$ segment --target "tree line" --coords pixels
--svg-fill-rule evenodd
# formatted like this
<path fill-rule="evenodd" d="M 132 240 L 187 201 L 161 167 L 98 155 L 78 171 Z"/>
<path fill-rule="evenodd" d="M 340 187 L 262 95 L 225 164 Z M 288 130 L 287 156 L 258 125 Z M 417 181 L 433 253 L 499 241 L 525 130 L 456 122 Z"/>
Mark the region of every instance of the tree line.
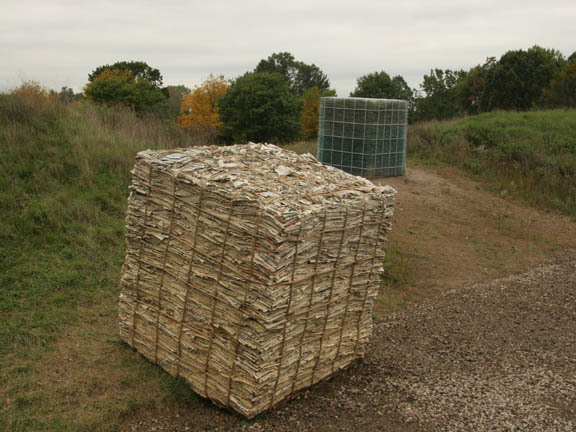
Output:
<path fill-rule="evenodd" d="M 279 52 L 261 60 L 254 69 L 234 79 L 227 80 L 221 75 L 211 75 L 200 85 L 191 90 L 183 85 L 163 87 L 163 78 L 159 70 L 139 61 L 121 62 L 97 67 L 88 77 L 88 82 L 84 89 L 84 97 L 94 102 L 111 106 L 128 106 L 140 115 L 154 115 L 177 120 L 180 126 L 196 136 L 203 142 L 243 142 L 250 141 L 286 142 L 298 139 L 315 139 L 318 132 L 318 114 L 320 97 L 336 96 L 328 77 L 317 65 L 301 62 L 288 52 Z M 490 57 L 484 63 L 467 70 L 434 69 L 425 75 L 418 89 L 412 89 L 401 75 L 391 77 L 386 71 L 373 72 L 359 77 L 350 96 L 357 97 L 403 99 L 409 101 L 411 121 L 443 120 L 464 115 L 472 115 L 494 110 L 528 110 L 536 108 L 576 107 L 576 52 L 566 59 L 559 51 L 535 46 L 525 50 L 510 50 L 498 59 Z M 77 96 L 64 88 L 62 96 L 76 100 Z"/>

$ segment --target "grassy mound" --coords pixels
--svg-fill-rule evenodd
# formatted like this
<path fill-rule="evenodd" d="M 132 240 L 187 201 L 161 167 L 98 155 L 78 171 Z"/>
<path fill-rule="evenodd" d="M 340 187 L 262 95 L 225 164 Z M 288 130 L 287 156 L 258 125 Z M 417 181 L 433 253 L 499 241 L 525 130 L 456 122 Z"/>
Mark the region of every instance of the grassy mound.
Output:
<path fill-rule="evenodd" d="M 433 122 L 414 125 L 410 130 L 408 150 L 410 157 L 433 163 L 445 163 L 463 168 L 489 182 L 504 196 L 508 194 L 519 197 L 536 206 L 559 210 L 568 215 L 576 216 L 576 109 L 532 112 L 494 112 L 447 122 Z"/>
<path fill-rule="evenodd" d="M 93 106 L 66 106 L 44 97 L 1 95 L 0 100 L 0 283 L 0 354 L 6 354 L 19 345 L 44 344 L 52 338 L 55 328 L 74 319 L 70 306 L 89 302 L 116 289 L 118 269 L 122 262 L 123 248 L 123 219 L 131 166 L 137 151 L 164 145 L 174 146 L 167 127 L 140 120 L 129 112 L 100 109 Z"/>
<path fill-rule="evenodd" d="M 100 409 L 83 408 L 80 415 L 72 410 L 70 419 L 64 420 L 57 407 L 66 396 L 58 393 L 58 382 L 43 389 L 36 381 L 49 380 L 43 373 L 57 366 L 56 344 L 61 343 L 64 328 L 102 315 L 114 325 L 119 275 L 124 253 L 123 222 L 131 168 L 136 152 L 148 148 L 188 146 L 193 143 L 176 127 L 153 119 L 139 119 L 129 111 L 105 109 L 91 105 L 64 105 L 43 93 L 34 91 L 21 94 L 0 95 L 0 400 L 0 430 L 79 430 L 110 414 Z M 135 373 L 154 374 L 150 370 Z M 119 403 L 122 410 L 127 404 Z M 106 373 L 104 364 L 100 372 Z"/>

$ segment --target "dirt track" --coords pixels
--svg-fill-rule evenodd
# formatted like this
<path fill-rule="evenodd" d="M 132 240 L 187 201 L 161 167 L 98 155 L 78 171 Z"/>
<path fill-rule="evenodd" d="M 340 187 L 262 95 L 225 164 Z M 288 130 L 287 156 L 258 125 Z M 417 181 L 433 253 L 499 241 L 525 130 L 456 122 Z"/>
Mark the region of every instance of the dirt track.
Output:
<path fill-rule="evenodd" d="M 425 260 L 411 264 L 420 271 L 408 288 L 427 300 L 385 317 L 376 323 L 374 335 L 366 359 L 333 379 L 315 386 L 275 409 L 248 422 L 215 407 L 208 401 L 198 401 L 190 411 L 142 411 L 127 419 L 123 429 L 130 431 L 349 431 L 576 431 L 576 250 L 561 253 L 550 263 L 533 266 L 533 262 L 543 261 L 542 255 L 528 252 L 538 245 L 543 249 L 550 236 L 568 236 L 566 243 L 574 243 L 572 224 L 505 201 L 479 190 L 467 179 L 439 177 L 421 169 L 401 184 L 399 215 L 403 215 L 394 242 L 401 248 L 423 251 Z M 489 241 L 508 251 L 495 257 L 502 266 L 491 268 L 489 257 L 478 265 L 475 253 L 482 254 Z M 535 239 L 528 238 L 521 229 L 528 219 L 532 225 L 525 230 L 549 228 L 551 233 Z M 516 275 L 485 282 L 467 283 L 517 271 L 518 266 L 529 270 Z M 415 226 L 424 233 L 444 222 L 433 236 L 416 238 L 413 233 Z M 437 263 L 430 261 L 429 254 L 440 244 L 444 245 Z M 427 278 L 439 289 L 427 290 Z M 522 254 L 507 250 L 515 244 Z M 426 226 L 418 223 L 418 219 L 434 222 Z M 442 286 L 451 290 L 439 295 Z M 469 241 L 478 238 L 472 249 Z"/>

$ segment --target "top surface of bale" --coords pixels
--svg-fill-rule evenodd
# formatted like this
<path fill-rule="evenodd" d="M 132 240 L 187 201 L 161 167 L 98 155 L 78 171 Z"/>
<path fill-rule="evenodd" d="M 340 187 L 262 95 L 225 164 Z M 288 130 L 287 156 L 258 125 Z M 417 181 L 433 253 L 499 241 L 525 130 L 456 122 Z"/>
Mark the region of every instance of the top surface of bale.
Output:
<path fill-rule="evenodd" d="M 147 150 L 139 153 L 138 158 L 146 161 L 156 168 L 166 170 L 182 181 L 186 181 L 228 196 L 229 198 L 253 201 L 273 212 L 283 214 L 309 212 L 329 204 L 337 204 L 344 200 L 358 200 L 365 194 L 380 194 L 384 191 L 394 192 L 392 188 L 382 188 L 361 177 L 351 175 L 333 167 L 322 165 L 310 154 L 299 155 L 271 144 L 258 144 L 250 143 L 245 145 L 198 147 L 184 149 L 163 151 Z"/>

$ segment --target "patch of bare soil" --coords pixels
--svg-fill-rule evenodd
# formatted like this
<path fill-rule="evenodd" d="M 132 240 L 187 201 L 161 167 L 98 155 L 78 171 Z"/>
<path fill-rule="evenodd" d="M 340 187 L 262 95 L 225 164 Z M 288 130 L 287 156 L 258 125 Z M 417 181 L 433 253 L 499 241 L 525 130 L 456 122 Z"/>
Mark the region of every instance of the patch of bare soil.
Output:
<path fill-rule="evenodd" d="M 381 180 L 399 190 L 395 223 L 390 239 L 389 250 L 398 284 L 384 288 L 375 309 L 380 316 L 366 358 L 332 379 L 314 386 L 250 422 L 219 409 L 207 401 L 199 400 L 186 410 L 161 407 L 136 411 L 125 419 L 121 429 L 128 431 L 406 431 L 511 431 L 515 430 L 576 431 L 576 252 L 560 252 L 576 245 L 576 225 L 567 219 L 500 198 L 453 169 L 416 167 L 408 170 L 407 177 Z"/>
<path fill-rule="evenodd" d="M 555 213 L 547 213 L 520 203 L 501 198 L 455 168 L 418 166 L 408 168 L 406 176 L 375 180 L 380 184 L 391 184 L 398 192 L 393 229 L 389 237 L 388 253 L 401 283 L 385 289 L 375 307 L 377 314 L 382 316 L 403 306 L 473 282 L 489 280 L 522 271 L 553 257 L 555 253 L 576 246 L 576 223 Z"/>

